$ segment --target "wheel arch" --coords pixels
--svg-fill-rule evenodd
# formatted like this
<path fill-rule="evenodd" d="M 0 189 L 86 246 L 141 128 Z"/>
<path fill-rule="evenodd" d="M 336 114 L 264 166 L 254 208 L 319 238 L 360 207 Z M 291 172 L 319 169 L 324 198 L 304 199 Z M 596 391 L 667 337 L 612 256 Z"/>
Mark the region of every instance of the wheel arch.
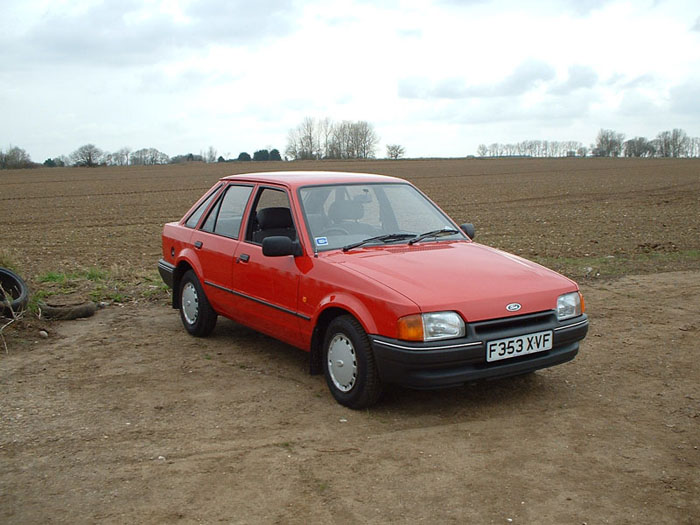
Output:
<path fill-rule="evenodd" d="M 323 343 L 326 331 L 331 322 L 336 318 L 344 315 L 348 315 L 356 319 L 362 324 L 355 314 L 348 309 L 338 306 L 329 306 L 322 310 L 317 317 L 311 338 L 310 359 L 310 375 L 318 375 L 323 373 L 322 360 L 323 348 Z"/>
<path fill-rule="evenodd" d="M 180 260 L 177 265 L 173 273 L 172 306 L 174 309 L 178 309 L 180 306 L 180 295 L 179 290 L 180 286 L 180 282 L 183 276 L 187 271 L 192 270 L 196 272 L 191 264 L 186 260 Z"/>

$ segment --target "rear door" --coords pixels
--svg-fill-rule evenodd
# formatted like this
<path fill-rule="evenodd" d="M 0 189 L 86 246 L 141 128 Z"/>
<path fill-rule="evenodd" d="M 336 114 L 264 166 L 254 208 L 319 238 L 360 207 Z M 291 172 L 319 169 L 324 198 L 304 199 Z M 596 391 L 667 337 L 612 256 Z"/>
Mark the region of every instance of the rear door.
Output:
<path fill-rule="evenodd" d="M 191 241 L 198 253 L 202 269 L 203 286 L 208 299 L 216 311 L 229 317 L 235 316 L 235 298 L 233 294 L 233 270 L 236 253 L 239 247 L 242 220 L 253 189 L 252 185 L 229 184 L 211 209 L 199 229 L 195 231 Z"/>

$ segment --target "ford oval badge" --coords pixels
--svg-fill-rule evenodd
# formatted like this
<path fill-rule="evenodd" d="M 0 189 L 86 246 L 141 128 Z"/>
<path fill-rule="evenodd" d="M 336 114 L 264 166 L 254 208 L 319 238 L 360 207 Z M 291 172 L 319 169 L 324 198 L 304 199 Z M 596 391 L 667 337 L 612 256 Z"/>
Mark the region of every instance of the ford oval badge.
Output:
<path fill-rule="evenodd" d="M 517 303 L 511 303 L 506 306 L 506 310 L 510 312 L 515 312 L 520 310 L 521 308 L 521 304 Z"/>

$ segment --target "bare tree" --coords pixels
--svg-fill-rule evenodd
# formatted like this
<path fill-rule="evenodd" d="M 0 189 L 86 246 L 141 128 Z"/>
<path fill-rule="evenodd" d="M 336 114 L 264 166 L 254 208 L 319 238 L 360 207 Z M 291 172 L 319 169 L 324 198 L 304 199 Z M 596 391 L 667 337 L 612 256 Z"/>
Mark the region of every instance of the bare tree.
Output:
<path fill-rule="evenodd" d="M 379 139 L 372 125 L 365 121 L 350 122 L 344 121 L 335 124 L 328 118 L 318 121 L 307 116 L 295 129 L 289 130 L 285 154 L 293 159 L 300 160 L 327 158 L 341 158 L 345 159 L 362 158 L 374 158 Z"/>
<path fill-rule="evenodd" d="M 655 148 L 653 142 L 648 140 L 644 137 L 635 137 L 624 142 L 623 147 L 625 157 L 653 157 L 655 153 Z"/>
<path fill-rule="evenodd" d="M 681 129 L 675 128 L 671 133 L 671 156 L 676 158 L 680 157 L 684 157 L 688 156 L 688 151 L 689 139 L 685 131 Z"/>
<path fill-rule="evenodd" d="M 170 157 L 154 148 L 144 148 L 133 152 L 130 156 L 130 161 L 132 165 L 147 165 L 168 164 L 170 161 Z"/>
<path fill-rule="evenodd" d="M 488 149 L 486 145 L 484 144 L 480 144 L 477 148 L 477 155 L 481 157 L 484 157 L 488 155 Z"/>
<path fill-rule="evenodd" d="M 334 125 L 332 121 L 328 116 L 318 121 L 319 151 L 321 158 L 331 158 L 331 149 Z"/>
<path fill-rule="evenodd" d="M 209 146 L 209 147 L 206 154 L 206 162 L 208 163 L 212 163 L 216 162 L 217 158 L 217 151 L 213 146 Z"/>
<path fill-rule="evenodd" d="M 124 166 L 129 165 L 130 156 L 131 148 L 127 147 L 123 147 L 117 151 L 109 154 L 105 153 L 104 160 L 108 165 L 120 166 Z"/>
<path fill-rule="evenodd" d="M 612 130 L 601 129 L 598 134 L 593 152 L 595 156 L 610 157 L 617 157 L 621 155 L 624 138 L 624 134 L 617 133 Z"/>
<path fill-rule="evenodd" d="M 352 141 L 356 152 L 356 158 L 367 159 L 375 157 L 376 148 L 379 142 L 379 138 L 371 124 L 365 121 L 357 121 L 352 125 L 351 130 Z"/>
<path fill-rule="evenodd" d="M 395 160 L 400 159 L 405 154 L 405 150 L 403 146 L 396 144 L 388 144 L 386 147 L 386 154 L 387 158 Z"/>
<path fill-rule="evenodd" d="M 355 158 L 355 153 L 353 147 L 351 136 L 352 136 L 351 130 L 352 124 L 350 121 L 343 121 L 334 125 L 330 149 L 329 154 L 329 158 L 344 159 Z"/>
<path fill-rule="evenodd" d="M 306 117 L 300 125 L 298 129 L 301 148 L 301 159 L 316 159 L 320 157 L 319 151 L 320 149 L 320 144 L 318 128 L 315 120 L 310 117 Z"/>
<path fill-rule="evenodd" d="M 688 156 L 693 157 L 700 157 L 700 137 L 696 137 L 692 138 L 689 138 Z"/>
<path fill-rule="evenodd" d="M 0 150 L 0 169 L 16 169 L 33 167 L 34 166 L 28 153 L 24 149 L 14 146 L 10 146 L 6 152 Z"/>
<path fill-rule="evenodd" d="M 316 159 L 320 157 L 320 144 L 318 126 L 315 119 L 307 116 L 298 126 L 289 132 L 288 136 L 287 147 L 285 151 L 288 156 L 296 160 L 305 160 Z"/>
<path fill-rule="evenodd" d="M 92 167 L 99 165 L 103 159 L 103 151 L 93 144 L 86 144 L 74 151 L 70 156 L 73 166 Z"/>
<path fill-rule="evenodd" d="M 286 156 L 295 160 L 299 159 L 300 146 L 300 142 L 297 130 L 296 128 L 289 130 L 287 138 L 287 144 L 285 150 L 285 154 Z"/>

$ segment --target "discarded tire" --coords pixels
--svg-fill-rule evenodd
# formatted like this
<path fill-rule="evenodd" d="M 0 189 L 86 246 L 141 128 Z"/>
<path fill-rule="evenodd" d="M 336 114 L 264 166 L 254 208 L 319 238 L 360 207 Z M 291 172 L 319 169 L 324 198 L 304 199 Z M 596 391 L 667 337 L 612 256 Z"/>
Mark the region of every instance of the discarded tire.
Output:
<path fill-rule="evenodd" d="M 65 305 L 59 306 L 49 305 L 43 302 L 39 303 L 39 307 L 42 318 L 54 320 L 70 320 L 80 318 L 84 318 L 93 316 L 97 309 L 96 303 L 90 301 L 85 303 L 73 305 Z"/>
<path fill-rule="evenodd" d="M 2 316 L 10 317 L 24 310 L 28 303 L 29 297 L 28 288 L 23 279 L 9 269 L 0 267 L 0 312 Z"/>

